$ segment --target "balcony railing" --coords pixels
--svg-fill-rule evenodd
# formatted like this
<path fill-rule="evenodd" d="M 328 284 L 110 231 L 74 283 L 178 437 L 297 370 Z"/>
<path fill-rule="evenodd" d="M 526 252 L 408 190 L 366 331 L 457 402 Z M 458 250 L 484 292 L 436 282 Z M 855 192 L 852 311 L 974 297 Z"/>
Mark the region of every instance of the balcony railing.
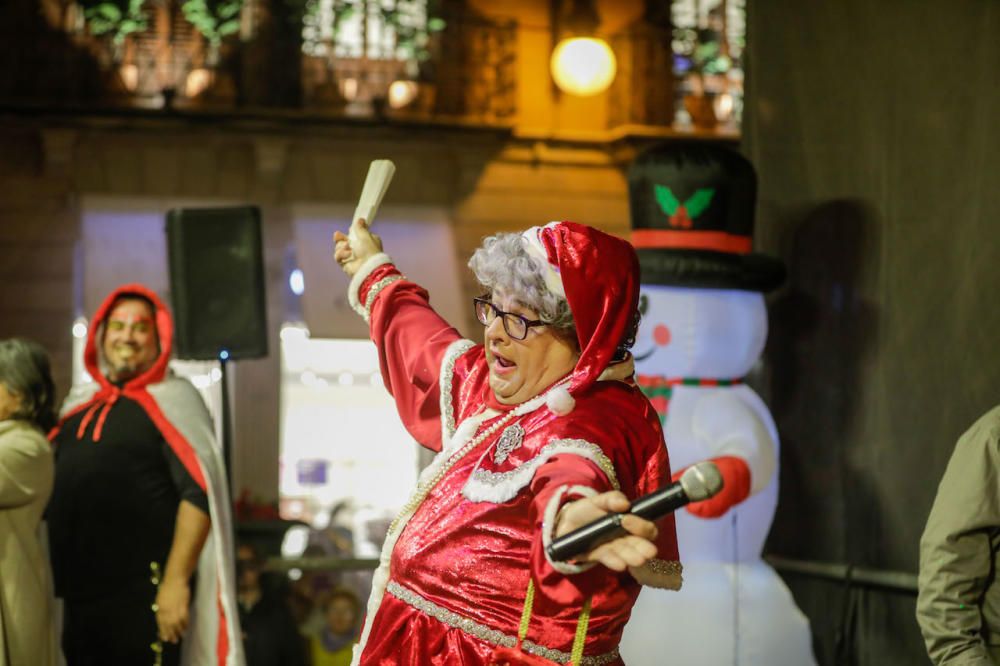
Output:
<path fill-rule="evenodd" d="M 359 0 L 230 0 L 239 10 L 229 18 L 225 35 L 206 34 L 206 28 L 190 19 L 186 0 L 120 0 L 103 3 L 46 0 L 48 22 L 62 41 L 58 52 L 65 62 L 66 81 L 50 80 L 29 90 L 0 90 L 0 96 L 14 101 L 125 109 L 155 109 L 249 113 L 268 109 L 329 117 L 395 118 L 492 125 L 509 125 L 516 111 L 516 22 L 489 21 L 458 2 L 444 2 L 448 14 L 417 17 L 432 26 L 383 25 L 381 34 L 375 32 L 384 13 L 423 2 Z M 346 6 L 362 14 L 360 38 L 335 30 L 309 30 L 309 20 L 315 24 L 318 9 Z M 140 6 L 141 21 L 127 29 L 94 30 L 93 5 Z M 82 70 L 94 75 L 71 82 L 73 74 Z"/>

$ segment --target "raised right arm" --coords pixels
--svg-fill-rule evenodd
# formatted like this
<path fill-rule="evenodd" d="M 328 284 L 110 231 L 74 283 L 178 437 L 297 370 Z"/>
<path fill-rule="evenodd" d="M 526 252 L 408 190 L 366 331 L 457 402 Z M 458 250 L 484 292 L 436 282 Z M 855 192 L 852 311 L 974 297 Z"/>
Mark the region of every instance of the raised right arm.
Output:
<path fill-rule="evenodd" d="M 425 290 L 404 277 L 381 250 L 381 242 L 366 230 L 363 221 L 356 221 L 355 234 L 364 246 L 355 251 L 347 243 L 347 237 L 338 232 L 334 239 L 337 245 L 335 257 L 352 278 L 349 293 L 350 304 L 369 323 L 370 335 L 378 350 L 380 367 L 384 384 L 394 399 L 403 424 L 419 443 L 435 451 L 441 448 L 440 374 L 445 354 L 462 336 L 432 309 Z"/>

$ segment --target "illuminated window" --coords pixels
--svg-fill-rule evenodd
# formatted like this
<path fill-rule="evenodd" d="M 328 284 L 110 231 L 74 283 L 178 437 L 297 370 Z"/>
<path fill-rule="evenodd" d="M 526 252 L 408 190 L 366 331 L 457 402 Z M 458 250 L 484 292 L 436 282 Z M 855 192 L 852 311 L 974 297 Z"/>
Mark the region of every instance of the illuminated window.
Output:
<path fill-rule="evenodd" d="M 735 127 L 739 127 L 742 110 L 744 73 L 742 59 L 746 38 L 746 0 L 675 0 L 670 7 L 674 30 L 672 44 L 674 55 L 675 73 L 679 78 L 681 95 L 704 96 L 710 103 L 710 113 L 706 107 L 687 106 L 687 111 L 692 113 L 696 125 L 705 120 L 696 116 L 699 110 L 714 116 L 711 121 Z"/>
<path fill-rule="evenodd" d="M 309 0 L 303 23 L 303 51 L 312 56 L 333 56 L 337 58 L 365 58 L 378 60 L 395 59 L 401 60 L 422 59 L 422 50 L 426 48 L 428 31 L 437 29 L 432 19 L 429 26 L 426 0 Z"/>
<path fill-rule="evenodd" d="M 377 557 L 387 524 L 402 508 L 417 480 L 417 445 L 403 427 L 393 401 L 382 383 L 375 346 L 367 340 L 311 339 L 303 326 L 285 325 L 281 337 L 281 387 L 280 480 L 281 513 L 283 518 L 307 521 L 315 529 L 325 530 L 335 512 L 337 524 L 349 527 L 353 535 L 353 551 L 356 556 Z"/>
<path fill-rule="evenodd" d="M 693 44 L 699 35 L 690 35 L 687 31 L 708 31 L 709 34 L 702 34 L 706 42 L 716 42 L 733 62 L 739 63 L 745 44 L 746 26 L 746 0 L 714 0 L 707 2 L 696 0 L 674 0 L 671 9 L 672 22 L 676 29 L 674 44 L 675 52 L 682 54 L 689 53 L 693 50 Z M 722 38 L 725 35 L 724 45 Z"/>

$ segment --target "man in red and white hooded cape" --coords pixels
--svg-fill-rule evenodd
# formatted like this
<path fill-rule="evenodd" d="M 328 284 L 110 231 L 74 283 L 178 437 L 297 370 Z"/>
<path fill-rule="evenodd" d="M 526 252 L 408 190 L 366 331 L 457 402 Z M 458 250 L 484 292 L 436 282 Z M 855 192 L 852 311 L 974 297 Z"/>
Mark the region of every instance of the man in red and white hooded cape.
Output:
<path fill-rule="evenodd" d="M 89 439 L 94 446 L 101 446 L 102 430 L 110 412 L 123 397 L 141 408 L 188 474 L 206 495 L 211 526 L 197 561 L 195 589 L 191 591 L 190 618 L 183 635 L 181 663 L 193 666 L 243 666 L 244 660 L 235 591 L 231 505 L 224 466 L 217 446 L 212 418 L 198 392 L 187 380 L 173 375 L 168 369 L 173 337 L 173 321 L 168 309 L 154 292 L 142 285 L 130 284 L 116 289 L 105 300 L 92 319 L 84 354 L 85 366 L 93 381 L 74 387 L 63 404 L 59 423 L 48 436 L 55 442 L 67 421 L 80 422 L 78 437 Z M 138 296 L 151 304 L 159 354 L 149 368 L 123 383 L 112 383 L 107 377 L 101 352 L 106 322 L 115 303 L 132 296 Z M 53 558 L 73 556 L 69 553 L 57 553 L 53 542 Z M 89 502 L 89 498 L 82 496 L 81 502 Z"/>
<path fill-rule="evenodd" d="M 501 404 L 490 387 L 487 349 L 463 337 L 430 307 L 427 292 L 403 276 L 381 249 L 359 252 L 348 296 L 352 305 L 369 323 L 371 336 L 378 349 L 383 379 L 409 432 L 422 445 L 440 453 L 422 474 L 415 494 L 388 531 L 354 664 L 446 664 L 535 663 L 532 659 L 597 666 L 622 664 L 617 645 L 641 583 L 678 590 L 681 571 L 672 516 L 662 521 L 654 541 L 656 556 L 641 566 L 623 570 L 551 561 L 546 553 L 560 511 L 570 502 L 618 489 L 631 500 L 669 483 L 670 473 L 658 417 L 634 382 L 632 356 L 615 357 L 633 319 L 638 301 L 638 263 L 629 243 L 577 223 L 561 222 L 530 229 L 522 235 L 526 250 L 540 268 L 549 291 L 561 292 L 572 312 L 580 353 L 573 370 L 534 397 L 518 404 Z M 338 231 L 336 259 L 347 266 L 356 246 Z M 372 238 L 358 220 L 351 236 Z M 526 654 L 520 661 L 510 650 L 516 645 Z"/>

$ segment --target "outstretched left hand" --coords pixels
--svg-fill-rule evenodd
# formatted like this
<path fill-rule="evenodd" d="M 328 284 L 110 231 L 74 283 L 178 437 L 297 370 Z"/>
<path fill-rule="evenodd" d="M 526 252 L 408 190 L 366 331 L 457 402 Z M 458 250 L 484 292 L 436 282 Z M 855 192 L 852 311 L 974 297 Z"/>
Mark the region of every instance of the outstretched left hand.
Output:
<path fill-rule="evenodd" d="M 657 547 L 653 542 L 659 533 L 655 523 L 631 514 L 623 517 L 622 526 L 628 534 L 602 543 L 577 558 L 576 562 L 596 562 L 620 573 L 630 567 L 639 567 L 657 555 Z M 558 537 L 610 513 L 627 511 L 630 507 L 630 503 L 626 496 L 619 491 L 610 491 L 591 497 L 584 498 L 568 503 L 561 509 L 554 537 Z"/>

